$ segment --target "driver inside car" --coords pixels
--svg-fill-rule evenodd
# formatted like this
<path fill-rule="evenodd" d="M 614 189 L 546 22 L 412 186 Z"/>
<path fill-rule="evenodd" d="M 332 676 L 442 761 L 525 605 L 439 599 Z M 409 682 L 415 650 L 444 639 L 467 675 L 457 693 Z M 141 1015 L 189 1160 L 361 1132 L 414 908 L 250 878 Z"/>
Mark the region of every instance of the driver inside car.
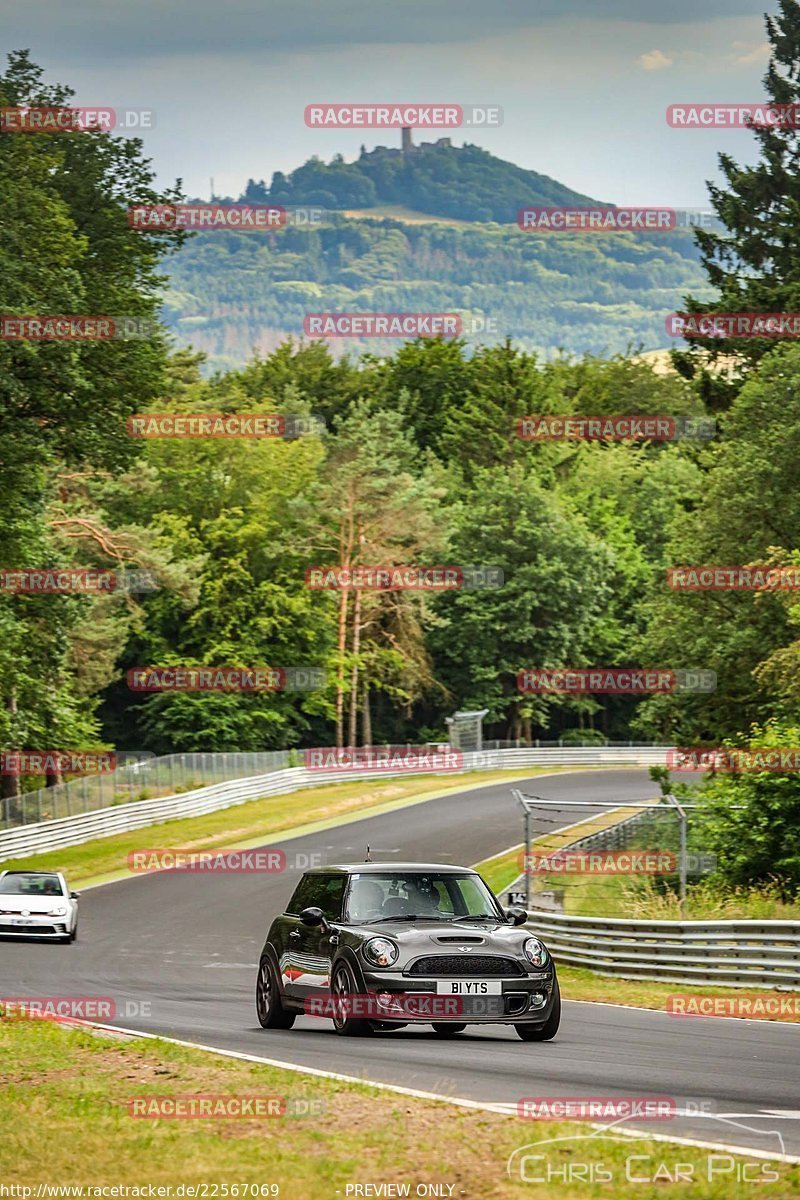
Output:
<path fill-rule="evenodd" d="M 419 916 L 436 916 L 440 914 L 439 903 L 439 898 L 429 878 L 421 877 L 415 880 L 409 888 L 409 911 Z"/>

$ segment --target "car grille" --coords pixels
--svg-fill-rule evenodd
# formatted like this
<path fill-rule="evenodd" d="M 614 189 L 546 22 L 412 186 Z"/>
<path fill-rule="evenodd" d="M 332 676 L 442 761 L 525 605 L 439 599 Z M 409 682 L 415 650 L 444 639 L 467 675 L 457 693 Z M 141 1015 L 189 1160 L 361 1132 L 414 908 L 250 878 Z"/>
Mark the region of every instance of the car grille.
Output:
<path fill-rule="evenodd" d="M 519 963 L 513 959 L 497 956 L 496 955 L 439 955 L 420 958 L 409 967 L 407 974 L 413 976 L 470 977 L 510 976 L 519 977 L 525 973 Z"/>
<path fill-rule="evenodd" d="M 55 926 L 51 924 L 43 925 L 19 926 L 8 924 L 4 924 L 0 922 L 0 934 L 14 934 L 24 936 L 34 936 L 51 935 L 59 933 L 65 933 L 66 929 L 65 925 L 59 925 Z"/>

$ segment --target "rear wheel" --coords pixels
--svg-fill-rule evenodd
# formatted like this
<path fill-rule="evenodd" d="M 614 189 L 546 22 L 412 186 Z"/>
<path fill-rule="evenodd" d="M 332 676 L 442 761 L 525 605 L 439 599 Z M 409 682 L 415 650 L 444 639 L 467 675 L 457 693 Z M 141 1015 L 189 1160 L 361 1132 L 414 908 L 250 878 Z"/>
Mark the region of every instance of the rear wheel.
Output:
<path fill-rule="evenodd" d="M 454 1023 L 443 1023 L 433 1023 L 432 1027 L 436 1034 L 443 1037 L 451 1037 L 462 1032 L 466 1028 L 466 1024 Z"/>
<path fill-rule="evenodd" d="M 263 1028 L 276 1029 L 290 1029 L 294 1024 L 297 1015 L 283 1007 L 276 973 L 272 962 L 267 958 L 261 959 L 256 987 L 256 1007 L 259 1023 Z"/>
<path fill-rule="evenodd" d="M 333 1003 L 333 1022 L 336 1033 L 342 1036 L 364 1036 L 372 1033 L 372 1026 L 369 1020 L 352 1016 L 353 999 L 359 992 L 351 969 L 345 961 L 341 960 L 333 967 L 331 983 L 331 996 Z"/>
<path fill-rule="evenodd" d="M 523 1041 L 532 1042 L 551 1040 L 559 1030 L 561 1010 L 560 993 L 557 978 L 554 982 L 554 1000 L 550 1015 L 544 1024 L 538 1025 L 525 1024 L 521 1023 L 515 1025 L 516 1032 Z"/>

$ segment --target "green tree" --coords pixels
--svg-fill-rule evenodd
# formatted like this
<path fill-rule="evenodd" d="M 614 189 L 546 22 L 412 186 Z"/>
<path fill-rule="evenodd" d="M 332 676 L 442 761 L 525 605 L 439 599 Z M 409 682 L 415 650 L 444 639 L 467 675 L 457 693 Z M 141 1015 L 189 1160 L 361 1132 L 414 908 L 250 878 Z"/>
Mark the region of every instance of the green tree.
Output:
<path fill-rule="evenodd" d="M 364 400 L 355 404 L 346 418 L 337 423 L 323 480 L 314 503 L 320 518 L 319 551 L 331 557 L 324 564 L 345 568 L 412 564 L 433 565 L 428 556 L 442 538 L 435 521 L 436 503 L 442 492 L 436 489 L 433 470 L 425 469 L 403 416 Z M 371 742 L 371 699 L 373 692 L 385 693 L 407 706 L 433 681 L 424 635 L 425 605 L 423 595 L 404 592 L 375 592 L 343 588 L 332 601 L 337 611 L 336 745 L 356 745 L 358 713 L 362 714 L 362 737 Z M 349 691 L 349 722 L 345 733 L 346 692 Z"/>
<path fill-rule="evenodd" d="M 686 301 L 687 312 L 798 312 L 800 304 L 800 129 L 790 125 L 751 126 L 761 155 L 753 166 L 742 166 L 727 153 L 719 155 L 719 165 L 726 185 L 708 184 L 712 206 L 726 230 L 722 233 L 698 228 L 695 235 L 709 282 L 719 291 L 719 298 L 711 303 L 702 303 L 689 296 Z M 727 407 L 748 370 L 775 346 L 775 338 L 715 338 L 691 339 L 691 348 L 675 357 L 683 372 L 696 376 L 711 409 Z M 772 53 L 763 84 L 770 104 L 796 106 L 800 100 L 800 4 L 795 0 L 779 0 L 777 14 L 765 18 Z M 734 355 L 736 366 L 731 377 L 712 369 L 721 357 Z"/>
<path fill-rule="evenodd" d="M 583 665 L 609 598 L 615 565 L 612 553 L 578 516 L 565 515 L 552 494 L 521 464 L 506 470 L 497 468 L 476 473 L 473 489 L 452 505 L 449 522 L 450 532 L 449 559 L 457 565 L 499 566 L 505 575 L 502 587 L 448 592 L 437 600 L 436 610 L 442 622 L 431 634 L 441 678 L 463 708 L 489 707 L 489 722 L 507 722 L 509 738 L 530 737 L 533 722 L 547 726 L 549 709 L 563 707 L 562 698 L 521 694 L 517 685 L 517 674 L 527 668 Z"/>
<path fill-rule="evenodd" d="M 755 563 L 792 563 L 797 557 L 800 522 L 800 404 L 798 396 L 800 348 L 785 346 L 765 357 L 737 396 L 729 413 L 721 418 L 721 440 L 707 455 L 709 469 L 698 502 L 676 520 L 665 557 L 670 565 L 731 565 Z M 668 737 L 720 739 L 774 716 L 778 705 L 783 703 L 761 664 L 780 662 L 774 656 L 794 642 L 790 600 L 773 591 L 671 591 L 662 571 L 645 606 L 647 644 L 659 665 L 716 670 L 717 690 L 710 694 L 654 697 L 641 707 L 641 727 Z"/>
<path fill-rule="evenodd" d="M 307 513 L 306 498 L 314 488 L 325 455 L 317 435 L 293 439 L 165 439 L 146 444 L 146 464 L 137 486 L 120 499 L 119 516 L 153 532 L 153 551 L 169 559 L 179 578 L 142 601 L 146 618 L 132 629 L 121 658 L 118 683 L 107 694 L 108 723 L 120 737 L 136 737 L 156 750 L 253 750 L 285 747 L 302 741 L 314 719 L 330 714 L 326 690 L 242 693 L 155 693 L 144 697 L 131 694 L 123 680 L 126 667 L 163 665 L 328 668 L 334 627 L 303 582 L 308 549 L 315 532 L 316 515 Z M 277 404 L 268 396 L 256 401 L 246 393 L 237 374 L 205 382 L 193 380 L 184 363 L 169 400 L 158 402 L 159 411 L 275 413 Z M 303 407 L 292 394 L 286 403 L 293 414 Z"/>
<path fill-rule="evenodd" d="M 695 794 L 704 806 L 696 815 L 693 842 L 717 855 L 717 865 L 712 880 L 727 889 L 740 888 L 749 890 L 770 883 L 775 884 L 784 900 L 796 900 L 800 891 L 800 840 L 797 832 L 800 825 L 800 782 L 797 771 L 768 770 L 716 773 L 705 780 L 702 788 Z M 753 749 L 786 748 L 795 751 L 800 743 L 800 725 L 786 722 L 769 722 L 761 727 L 755 726 L 747 738 L 735 740 L 735 747 Z"/>
<path fill-rule="evenodd" d="M 98 341 L 3 340 L 0 348 L 0 557 L 7 569 L 73 564 L 75 557 L 51 519 L 50 506 L 64 472 L 122 469 L 136 454 L 124 427 L 127 415 L 156 396 L 163 385 L 165 342 L 155 323 L 160 287 L 155 268 L 167 245 L 181 237 L 139 233 L 128 226 L 124 208 L 133 198 L 159 203 L 175 195 L 155 192 L 151 168 L 141 157 L 141 144 L 97 131 L 37 134 L 0 132 L 0 202 L 5 216 L 0 231 L 0 311 L 17 316 L 94 315 L 137 318 L 154 324 L 155 336 Z M 52 745 L 78 745 L 98 736 L 97 723 L 77 676 L 73 654 L 92 601 L 78 597 L 1 595 L 0 602 L 5 648 L 0 660 L 0 737 L 9 748 L 45 738 Z M 10 55 L 8 69 L 0 79 L 0 106 L 68 106 L 73 92 L 59 85 L 48 85 L 25 51 Z M 16 780 L 3 777 L 5 794 L 15 791 Z"/>

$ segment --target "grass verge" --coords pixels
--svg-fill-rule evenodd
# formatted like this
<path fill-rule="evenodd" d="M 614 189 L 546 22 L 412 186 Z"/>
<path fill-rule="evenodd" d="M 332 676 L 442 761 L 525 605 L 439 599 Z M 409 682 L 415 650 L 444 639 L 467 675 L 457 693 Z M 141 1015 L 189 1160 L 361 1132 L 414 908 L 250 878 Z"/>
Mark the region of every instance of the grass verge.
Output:
<path fill-rule="evenodd" d="M 287 1200 L 332 1200 L 350 1195 L 404 1195 L 404 1191 L 353 1191 L 356 1185 L 409 1185 L 409 1196 L 419 1195 L 418 1185 L 440 1185 L 437 1195 L 466 1200 L 491 1200 L 519 1196 L 534 1200 L 551 1200 L 555 1189 L 560 1200 L 613 1195 L 624 1200 L 652 1195 L 675 1175 L 677 1163 L 693 1180 L 670 1195 L 690 1195 L 697 1200 L 726 1200 L 753 1195 L 753 1182 L 734 1183 L 747 1159 L 704 1149 L 656 1142 L 646 1136 L 628 1142 L 593 1136 L 590 1127 L 573 1123 L 532 1121 L 450 1105 L 216 1056 L 210 1053 L 145 1039 L 118 1040 L 50 1022 L 0 1018 L 0 1084 L 3 1088 L 4 1133 L 0 1141 L 0 1180 L 36 1190 L 38 1184 L 92 1187 L 114 1186 L 153 1187 L 206 1187 L 205 1197 L 278 1196 Z M 279 1098 L 286 1104 L 286 1115 L 256 1119 L 156 1119 L 130 1116 L 130 1100 L 157 1096 L 160 1101 L 178 1095 Z M 751 1172 L 774 1177 L 768 1188 L 771 1200 L 789 1200 L 800 1194 L 800 1165 L 751 1161 Z M 521 1182 L 506 1175 L 508 1156 L 523 1147 L 544 1158 L 527 1163 L 527 1175 L 551 1182 Z M 651 1190 L 625 1178 L 627 1173 L 652 1180 Z M 519 1047 L 535 1061 L 547 1047 Z M 586 1174 L 606 1172 L 599 1183 L 586 1183 Z M 570 1139 L 541 1146 L 530 1144 L 553 1137 Z"/>

